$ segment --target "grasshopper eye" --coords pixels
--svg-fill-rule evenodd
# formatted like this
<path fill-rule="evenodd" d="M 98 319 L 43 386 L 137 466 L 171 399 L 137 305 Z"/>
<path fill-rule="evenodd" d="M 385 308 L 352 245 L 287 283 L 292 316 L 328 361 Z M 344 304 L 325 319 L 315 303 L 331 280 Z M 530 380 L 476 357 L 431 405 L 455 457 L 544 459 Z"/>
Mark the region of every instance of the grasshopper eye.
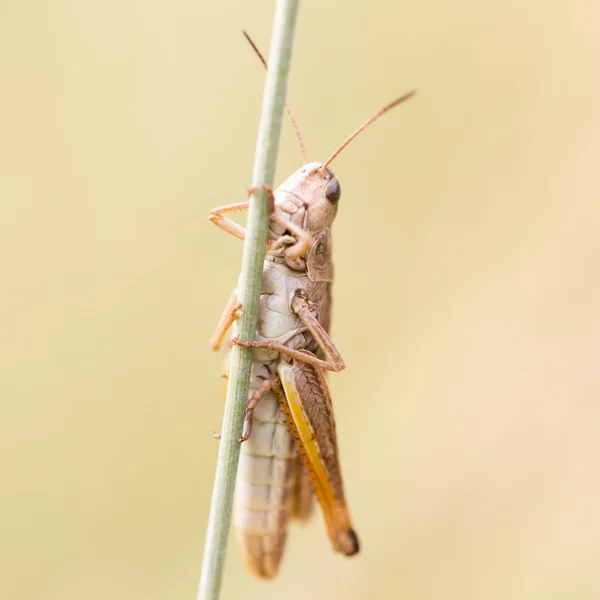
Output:
<path fill-rule="evenodd" d="M 332 204 L 336 204 L 339 200 L 341 195 L 341 189 L 337 179 L 334 176 L 329 182 L 326 188 L 325 192 L 325 196 L 328 201 Z"/>

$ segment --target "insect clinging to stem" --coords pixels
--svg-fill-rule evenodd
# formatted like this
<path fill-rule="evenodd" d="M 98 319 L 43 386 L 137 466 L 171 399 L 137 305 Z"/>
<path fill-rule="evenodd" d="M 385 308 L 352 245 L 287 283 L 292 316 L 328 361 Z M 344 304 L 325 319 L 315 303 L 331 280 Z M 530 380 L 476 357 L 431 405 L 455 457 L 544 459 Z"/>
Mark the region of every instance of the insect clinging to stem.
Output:
<path fill-rule="evenodd" d="M 345 368 L 344 361 L 329 335 L 331 317 L 333 273 L 331 227 L 337 212 L 341 195 L 341 186 L 329 166 L 342 150 L 368 126 L 391 109 L 414 95 L 413 90 L 382 108 L 359 127 L 323 162 L 307 162 L 303 139 L 291 111 L 286 107 L 299 140 L 305 163 L 273 192 L 267 188 L 270 198 L 269 231 L 262 278 L 257 330 L 254 341 L 246 342 L 234 337 L 230 343 L 253 348 L 251 379 L 245 415 L 235 501 L 235 522 L 246 565 L 255 575 L 270 579 L 277 574 L 283 553 L 290 519 L 306 520 L 311 515 L 314 492 L 321 507 L 330 540 L 335 551 L 351 556 L 359 552 L 359 541 L 352 524 L 343 486 L 332 403 L 325 375 L 329 371 L 339 372 Z M 247 202 L 217 207 L 210 212 L 209 219 L 223 230 L 242 240 L 246 230 L 225 215 L 247 209 Z M 212 349 L 219 348 L 242 308 L 234 289 L 209 344 Z M 246 37 L 266 67 L 266 61 L 245 31 Z M 229 369 L 227 352 L 225 363 L 225 380 Z"/>

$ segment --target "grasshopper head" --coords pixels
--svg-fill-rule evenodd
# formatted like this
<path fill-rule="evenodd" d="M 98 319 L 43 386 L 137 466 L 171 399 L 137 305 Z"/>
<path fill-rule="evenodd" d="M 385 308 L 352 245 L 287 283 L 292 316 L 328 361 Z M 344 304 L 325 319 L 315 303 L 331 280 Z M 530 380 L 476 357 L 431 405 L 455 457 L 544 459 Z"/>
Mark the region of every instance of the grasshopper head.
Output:
<path fill-rule="evenodd" d="M 330 169 L 322 170 L 323 163 L 312 162 L 306 164 L 294 173 L 276 190 L 276 210 L 281 210 L 285 213 L 287 218 L 291 218 L 296 225 L 302 228 L 312 235 L 318 234 L 331 225 L 336 216 L 341 190 L 338 180 Z"/>

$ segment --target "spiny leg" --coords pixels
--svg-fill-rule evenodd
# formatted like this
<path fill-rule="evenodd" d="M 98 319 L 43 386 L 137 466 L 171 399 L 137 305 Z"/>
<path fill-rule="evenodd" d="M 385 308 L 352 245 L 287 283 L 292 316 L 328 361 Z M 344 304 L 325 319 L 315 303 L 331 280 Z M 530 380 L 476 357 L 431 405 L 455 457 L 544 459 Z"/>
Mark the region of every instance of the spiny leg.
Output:
<path fill-rule="evenodd" d="M 236 319 L 238 314 L 242 307 L 242 306 L 238 301 L 237 289 L 234 289 L 228 301 L 221 317 L 209 341 L 209 348 L 215 350 L 219 348 L 229 329 Z"/>
<path fill-rule="evenodd" d="M 236 212 L 249 209 L 249 201 L 244 202 L 217 207 L 211 210 L 208 216 L 208 219 L 220 228 L 229 233 L 242 240 L 245 240 L 245 229 L 230 219 L 222 215 L 232 212 Z"/>
<path fill-rule="evenodd" d="M 248 398 L 245 410 L 242 436 L 238 440 L 240 443 L 248 440 L 252 432 L 253 412 L 261 400 L 271 389 L 280 387 L 280 384 L 277 375 L 273 375 L 264 381 L 260 388 L 253 391 Z M 220 439 L 222 434 L 214 432 L 213 437 L 216 439 Z"/>
<path fill-rule="evenodd" d="M 331 399 L 323 371 L 310 365 L 295 362 L 291 364 L 280 361 L 278 367 L 278 373 L 284 395 L 279 401 L 288 419 L 288 424 L 298 443 L 299 451 L 313 483 L 314 489 L 320 504 L 331 541 L 335 550 L 350 555 L 356 554 L 359 549 L 358 539 L 353 529 L 344 492 L 338 453 L 335 424 Z"/>
<path fill-rule="evenodd" d="M 217 207 L 211 210 L 208 216 L 209 220 L 222 229 L 244 241 L 246 232 L 245 228 L 228 218 L 222 215 L 232 212 L 237 212 L 249 209 L 249 199 L 248 201 Z M 272 190 L 267 185 L 262 187 L 269 195 L 269 214 L 272 214 L 274 207 L 274 198 Z M 255 186 L 248 188 L 248 196 L 250 196 L 258 190 Z"/>
<path fill-rule="evenodd" d="M 346 366 L 341 355 L 326 331 L 319 321 L 310 311 L 308 303 L 305 299 L 296 295 L 292 301 L 292 308 L 300 317 L 303 322 L 308 328 L 324 353 L 328 363 L 332 365 L 332 370 L 336 372 L 342 371 Z"/>
<path fill-rule="evenodd" d="M 231 340 L 234 344 L 249 348 L 261 348 L 273 350 L 290 357 L 298 360 L 329 371 L 335 371 L 336 369 L 333 365 L 325 361 L 319 359 L 309 351 L 292 349 L 277 341 L 242 341 L 240 338 L 236 337 Z"/>
<path fill-rule="evenodd" d="M 249 397 L 244 415 L 244 422 L 242 435 L 239 440 L 240 443 L 248 440 L 252 432 L 253 416 L 253 412 L 260 401 L 273 387 L 279 386 L 279 381 L 277 375 L 273 375 L 265 380 L 259 389 L 255 390 Z"/>

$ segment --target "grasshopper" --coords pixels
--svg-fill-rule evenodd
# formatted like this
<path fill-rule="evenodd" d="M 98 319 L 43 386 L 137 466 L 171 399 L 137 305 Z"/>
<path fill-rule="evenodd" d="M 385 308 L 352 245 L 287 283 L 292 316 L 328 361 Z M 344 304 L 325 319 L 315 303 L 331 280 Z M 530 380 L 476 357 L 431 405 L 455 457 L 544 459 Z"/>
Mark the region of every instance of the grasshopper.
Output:
<path fill-rule="evenodd" d="M 331 318 L 333 273 L 331 227 L 337 213 L 341 192 L 340 184 L 328 166 L 356 136 L 384 113 L 413 95 L 413 91 L 397 99 L 373 115 L 338 147 L 325 162 L 307 162 L 302 138 L 289 110 L 303 152 L 304 164 L 273 192 L 266 188 L 270 198 L 270 224 L 263 272 L 257 330 L 254 341 L 245 342 L 233 337 L 231 343 L 253 348 L 253 363 L 242 437 L 242 443 L 236 490 L 234 519 L 247 568 L 259 577 L 272 578 L 277 574 L 284 550 L 290 518 L 306 520 L 312 512 L 313 490 L 321 507 L 329 538 L 335 551 L 351 556 L 359 552 L 358 537 L 353 527 L 343 487 L 332 403 L 325 375 L 327 371 L 339 372 L 345 368 L 344 360 L 328 334 Z M 213 208 L 208 218 L 223 230 L 242 240 L 246 230 L 225 215 L 247 209 L 249 201 Z M 242 307 L 234 289 L 210 342 L 210 348 L 218 350 Z M 245 34 L 265 66 L 265 62 L 255 45 Z M 228 377 L 228 352 L 225 361 L 225 382 Z"/>

